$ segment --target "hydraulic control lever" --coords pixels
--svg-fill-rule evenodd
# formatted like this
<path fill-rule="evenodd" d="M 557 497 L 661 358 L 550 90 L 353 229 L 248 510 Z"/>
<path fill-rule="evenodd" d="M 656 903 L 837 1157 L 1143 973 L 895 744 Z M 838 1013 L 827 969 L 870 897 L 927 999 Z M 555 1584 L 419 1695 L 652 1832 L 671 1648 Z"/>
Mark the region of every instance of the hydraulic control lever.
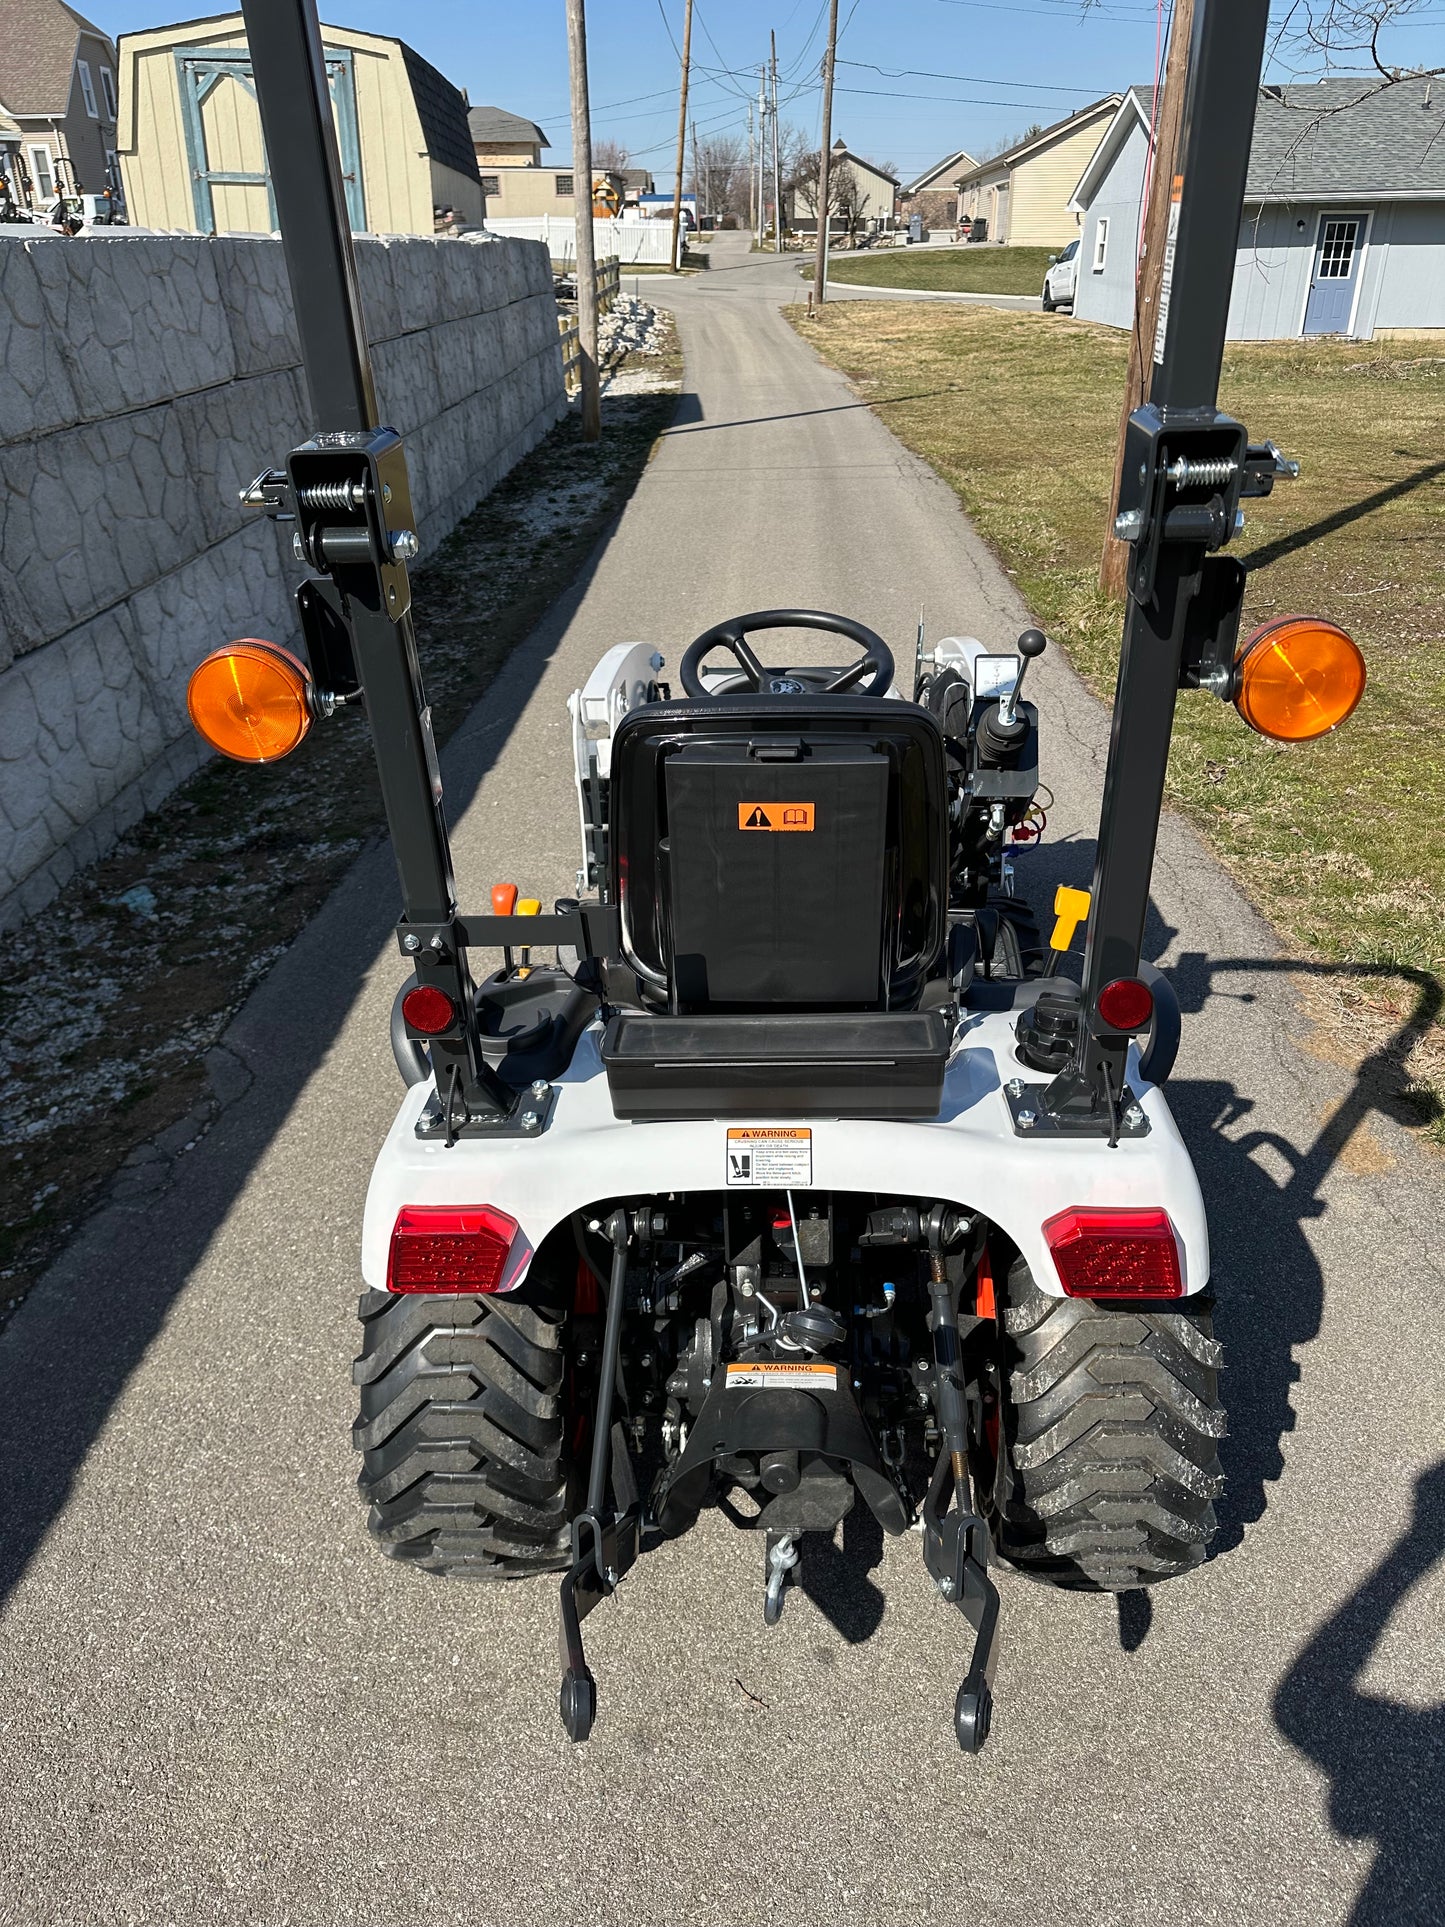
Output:
<path fill-rule="evenodd" d="M 1031 628 L 1023 631 L 1018 640 L 1018 649 L 1021 659 L 1019 674 L 998 705 L 998 721 L 1004 727 L 1010 729 L 1015 725 L 1017 708 L 1029 663 L 1043 654 L 1047 646 L 1047 638 L 1041 630 Z"/>
<path fill-rule="evenodd" d="M 977 726 L 975 742 L 978 765 L 984 769 L 1005 770 L 1015 766 L 1028 739 L 1030 725 L 1020 710 L 1020 696 L 1029 663 L 1042 654 L 1047 646 L 1046 636 L 1038 629 L 1028 629 L 1019 637 L 1017 646 L 1021 660 L 1018 676 L 1003 697 L 984 712 Z"/>

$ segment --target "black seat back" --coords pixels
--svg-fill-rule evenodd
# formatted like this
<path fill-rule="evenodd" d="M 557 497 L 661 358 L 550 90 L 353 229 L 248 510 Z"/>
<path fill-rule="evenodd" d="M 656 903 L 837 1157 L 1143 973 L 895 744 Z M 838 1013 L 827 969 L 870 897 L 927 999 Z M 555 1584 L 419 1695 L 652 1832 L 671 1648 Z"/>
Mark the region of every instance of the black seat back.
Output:
<path fill-rule="evenodd" d="M 625 955 L 652 1000 L 676 1011 L 848 1008 L 913 1009 L 938 966 L 945 939 L 948 876 L 943 742 L 935 719 L 913 704 L 867 697 L 819 695 L 658 703 L 631 711 L 614 740 L 610 790 L 609 889 L 621 909 Z"/>

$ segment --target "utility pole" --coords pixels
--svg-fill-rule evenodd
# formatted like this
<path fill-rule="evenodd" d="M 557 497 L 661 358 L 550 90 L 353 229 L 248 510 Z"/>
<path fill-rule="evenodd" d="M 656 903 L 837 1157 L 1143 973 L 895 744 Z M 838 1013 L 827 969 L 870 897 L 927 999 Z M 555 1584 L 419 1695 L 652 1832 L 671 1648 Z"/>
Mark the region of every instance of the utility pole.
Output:
<path fill-rule="evenodd" d="M 748 157 L 749 179 L 749 228 L 753 228 L 755 179 L 754 172 L 755 144 L 753 104 L 750 99 L 748 106 Z"/>
<path fill-rule="evenodd" d="M 830 0 L 828 40 L 824 63 L 822 127 L 819 180 L 819 210 L 814 282 L 814 308 L 821 308 L 826 298 L 826 288 L 829 233 L 831 135 L 831 118 L 837 33 L 838 0 Z"/>
<path fill-rule="evenodd" d="M 1171 236 L 1171 208 L 1177 222 L 1174 188 L 1195 13 L 1195 0 L 1175 0 L 1163 89 L 1155 105 L 1155 139 L 1142 249 L 1137 274 L 1134 327 L 1131 335 L 1126 388 L 1118 431 L 1115 472 L 1107 509 L 1099 579 L 1102 592 L 1121 600 L 1126 590 L 1130 546 L 1114 538 L 1113 523 L 1122 475 L 1125 435 L 1130 414 L 1146 400 L 1154 352 L 1160 295 Z"/>
<path fill-rule="evenodd" d="M 782 228 L 777 84 L 776 32 L 770 32 L 770 55 L 772 90 L 772 145 L 774 193 L 775 252 L 783 252 L 783 232 Z"/>
<path fill-rule="evenodd" d="M 598 356 L 598 318 L 592 192 L 592 152 L 585 33 L 584 0 L 566 0 L 571 92 L 578 318 L 581 426 L 584 441 L 597 441 L 601 434 Z"/>
<path fill-rule="evenodd" d="M 690 76 L 690 38 L 694 0 L 686 0 L 683 38 L 675 184 L 675 201 L 672 228 L 672 264 L 675 269 L 681 264 L 680 240 L 688 99 Z"/>
<path fill-rule="evenodd" d="M 766 175 L 766 158 L 768 142 L 768 111 L 766 87 L 766 65 L 760 68 L 760 78 L 758 102 L 759 130 L 756 188 L 756 239 L 759 250 L 763 248 L 765 223 Z"/>

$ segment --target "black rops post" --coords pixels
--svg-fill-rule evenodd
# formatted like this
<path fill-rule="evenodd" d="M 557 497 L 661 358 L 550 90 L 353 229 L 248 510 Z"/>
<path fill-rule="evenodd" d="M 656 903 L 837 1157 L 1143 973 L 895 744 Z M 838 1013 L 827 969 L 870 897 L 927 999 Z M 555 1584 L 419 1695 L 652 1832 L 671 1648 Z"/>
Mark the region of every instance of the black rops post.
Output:
<path fill-rule="evenodd" d="M 316 433 L 289 456 L 286 473 L 270 472 L 249 492 L 252 503 L 295 516 L 297 554 L 319 572 L 297 595 L 314 670 L 330 677 L 334 694 L 362 692 L 404 901 L 400 943 L 423 981 L 451 997 L 459 1019 L 447 1034 L 428 1038 L 445 1129 L 505 1118 L 515 1102 L 480 1057 L 473 1018 L 473 993 L 457 911 L 436 751 L 417 658 L 406 563 L 417 549 L 404 450 L 394 430 L 380 427 L 315 0 L 242 0 L 253 74 Z"/>
<path fill-rule="evenodd" d="M 1099 994 L 1114 980 L 1137 978 L 1177 692 L 1182 685 L 1227 690 L 1241 608 L 1244 573 L 1238 562 L 1211 554 L 1233 534 L 1240 495 L 1268 493 L 1276 468 L 1275 450 L 1250 447 L 1243 425 L 1217 411 L 1217 396 L 1267 22 L 1267 0 L 1202 0 L 1195 17 L 1179 168 L 1174 184 L 1164 288 L 1148 400 L 1130 419 L 1116 527 L 1134 546 L 1104 790 L 1074 1060 L 1039 1097 L 1038 1087 L 1010 1098 L 1017 1128 L 1117 1135 L 1148 1128 L 1124 1089 L 1128 1035 L 1109 1026 L 1098 1010 Z M 1076 993 L 1062 982 L 1046 994 L 1067 1004 Z"/>

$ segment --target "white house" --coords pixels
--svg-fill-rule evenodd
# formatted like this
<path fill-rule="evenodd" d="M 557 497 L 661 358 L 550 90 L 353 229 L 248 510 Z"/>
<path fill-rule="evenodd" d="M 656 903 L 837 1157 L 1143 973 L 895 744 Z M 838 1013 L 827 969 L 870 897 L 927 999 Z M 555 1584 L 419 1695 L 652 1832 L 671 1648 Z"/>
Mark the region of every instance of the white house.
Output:
<path fill-rule="evenodd" d="M 1370 76 L 1260 89 L 1227 333 L 1231 339 L 1271 339 L 1329 334 L 1367 338 L 1381 332 L 1445 331 L 1445 85 L 1421 79 L 1383 88 Z M 1126 328 L 1132 325 L 1152 92 L 1133 87 L 1123 100 L 1070 200 L 1083 228 L 1074 315 Z"/>

